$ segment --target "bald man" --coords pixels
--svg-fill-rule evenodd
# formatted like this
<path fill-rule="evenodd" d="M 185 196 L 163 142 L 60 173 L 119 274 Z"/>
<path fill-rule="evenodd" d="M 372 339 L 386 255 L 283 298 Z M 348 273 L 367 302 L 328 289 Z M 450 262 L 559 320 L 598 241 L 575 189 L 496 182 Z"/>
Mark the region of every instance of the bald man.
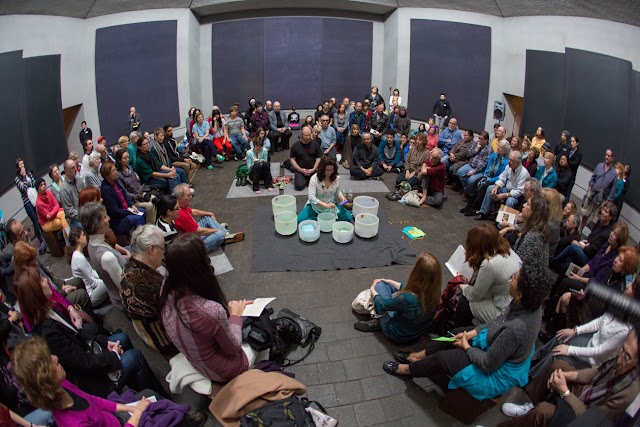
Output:
<path fill-rule="evenodd" d="M 287 117 L 281 110 L 281 106 L 279 101 L 275 101 L 273 104 L 273 108 L 268 114 L 269 117 L 270 131 L 268 136 L 273 147 L 275 147 L 275 151 L 280 151 L 284 149 L 289 149 L 289 141 L 292 135 Z"/>

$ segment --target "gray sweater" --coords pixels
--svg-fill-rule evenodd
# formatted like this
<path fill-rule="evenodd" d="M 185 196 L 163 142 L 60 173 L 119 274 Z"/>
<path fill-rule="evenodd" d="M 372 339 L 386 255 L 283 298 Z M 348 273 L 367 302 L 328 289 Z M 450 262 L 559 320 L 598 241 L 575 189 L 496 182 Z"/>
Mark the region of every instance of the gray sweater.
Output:
<path fill-rule="evenodd" d="M 512 302 L 501 316 L 491 322 L 479 326 L 475 329 L 479 334 L 483 329 L 488 329 L 487 342 L 490 347 L 488 352 L 474 347 L 469 348 L 466 353 L 472 363 L 483 371 L 489 373 L 494 371 L 506 362 L 515 363 L 520 363 L 526 360 L 531 354 L 541 326 L 541 308 L 529 311 L 520 305 Z"/>

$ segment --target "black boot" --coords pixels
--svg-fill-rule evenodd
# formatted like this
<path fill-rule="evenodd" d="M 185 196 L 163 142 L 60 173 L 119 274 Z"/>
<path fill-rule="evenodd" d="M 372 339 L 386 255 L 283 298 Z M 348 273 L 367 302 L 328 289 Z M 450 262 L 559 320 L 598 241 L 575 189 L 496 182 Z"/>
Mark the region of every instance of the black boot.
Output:
<path fill-rule="evenodd" d="M 381 329 L 380 323 L 379 323 L 378 319 L 371 319 L 373 320 L 365 321 L 358 321 L 354 324 L 354 328 L 357 330 L 364 332 L 371 332 L 376 331 Z"/>
<path fill-rule="evenodd" d="M 466 205 L 462 209 L 461 208 L 459 212 L 464 214 L 470 210 L 472 210 L 471 209 L 473 205 L 473 201 L 468 201 Z"/>

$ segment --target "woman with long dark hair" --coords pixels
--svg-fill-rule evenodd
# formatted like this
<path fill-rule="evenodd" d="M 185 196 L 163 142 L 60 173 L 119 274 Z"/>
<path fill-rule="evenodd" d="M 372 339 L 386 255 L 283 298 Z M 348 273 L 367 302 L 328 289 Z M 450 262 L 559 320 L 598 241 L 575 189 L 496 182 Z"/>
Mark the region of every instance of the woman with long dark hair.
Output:
<path fill-rule="evenodd" d="M 32 222 L 35 234 L 40 242 L 40 253 L 42 254 L 47 247 L 42 235 L 35 207 L 37 191 L 36 184 L 36 180 L 31 171 L 27 170 L 24 161 L 20 158 L 16 158 L 16 172 L 15 183 L 20 193 L 25 210 Z M 32 200 L 30 200 L 29 192 L 32 192 Z"/>
<path fill-rule="evenodd" d="M 316 219 L 319 213 L 330 212 L 336 215 L 336 219 L 342 221 L 352 221 L 352 217 L 351 213 L 339 204 L 347 200 L 340 189 L 340 178 L 338 174 L 338 165 L 332 157 L 326 156 L 321 159 L 318 168 L 317 173 L 312 176 L 309 183 L 308 192 L 308 201 L 304 208 L 298 215 L 298 222 L 308 219 Z"/>
<path fill-rule="evenodd" d="M 174 239 L 179 234 L 175 226 L 174 221 L 178 218 L 179 206 L 177 198 L 172 195 L 163 195 L 159 200 L 157 204 L 157 216 L 156 225 L 160 230 L 164 236 L 165 240 L 165 244 Z"/>
<path fill-rule="evenodd" d="M 70 314 L 74 310 L 61 310 L 50 302 L 52 290 L 47 281 L 40 274 L 36 266 L 27 266 L 18 273 L 15 281 L 17 294 L 21 309 L 31 319 L 33 333 L 43 337 L 54 354 L 58 355 L 61 364 L 67 372 L 69 380 L 84 390 L 105 398 L 111 391 L 120 390 L 126 385 L 139 390 L 150 388 L 156 390 L 162 390 L 161 386 L 148 365 L 143 355 L 137 350 L 132 348 L 129 338 L 124 332 L 110 336 L 98 335 L 89 340 L 81 334 Z M 102 349 L 96 352 L 98 344 Z"/>
<path fill-rule="evenodd" d="M 514 251 L 519 255 L 523 263 L 530 262 L 541 262 L 543 265 L 548 266 L 549 260 L 549 248 L 548 244 L 549 234 L 549 229 L 548 225 L 549 217 L 549 205 L 546 199 L 540 196 L 535 196 L 524 203 L 521 214 L 524 220 L 524 225 L 513 247 Z"/>
<path fill-rule="evenodd" d="M 422 253 L 418 258 L 405 284 L 389 279 L 376 279 L 370 287 L 375 309 L 382 317 L 368 321 L 359 321 L 354 324 L 355 329 L 365 332 L 369 332 L 381 329 L 384 335 L 391 341 L 397 343 L 409 343 L 420 337 L 429 327 L 439 300 L 442 281 L 442 270 L 438 259 L 429 253 Z"/>
<path fill-rule="evenodd" d="M 179 351 L 184 354 L 195 369 L 205 377 L 215 382 L 227 382 L 249 369 L 255 359 L 255 355 L 248 345 L 242 345 L 242 314 L 248 302 L 244 300 L 228 301 L 217 280 L 205 246 L 201 239 L 195 233 L 188 233 L 177 236 L 166 249 L 165 259 L 168 272 L 159 303 L 162 319 L 167 335 Z"/>
<path fill-rule="evenodd" d="M 214 105 L 211 115 L 208 119 L 210 126 L 210 131 L 213 139 L 213 143 L 219 155 L 226 155 L 226 159 L 230 159 L 232 146 L 227 133 L 226 122 L 218 107 Z M 218 160 L 222 160 L 222 158 L 218 156 Z"/>

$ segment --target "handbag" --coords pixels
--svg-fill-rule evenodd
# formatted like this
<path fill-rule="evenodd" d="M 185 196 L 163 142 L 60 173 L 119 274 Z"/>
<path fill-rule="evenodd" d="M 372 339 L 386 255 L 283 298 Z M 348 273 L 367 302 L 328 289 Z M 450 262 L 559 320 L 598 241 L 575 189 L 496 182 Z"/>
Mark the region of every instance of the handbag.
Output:
<path fill-rule="evenodd" d="M 369 315 L 373 318 L 377 318 L 382 317 L 375 310 L 373 299 L 370 289 L 365 289 L 356 296 L 351 305 L 354 312 L 358 314 Z"/>
<path fill-rule="evenodd" d="M 280 311 L 275 318 L 276 332 L 276 337 L 275 344 L 271 349 L 269 359 L 286 367 L 295 365 L 303 361 L 313 351 L 323 329 L 310 321 L 286 308 Z M 291 360 L 286 358 L 287 354 L 292 348 L 298 346 L 309 346 L 304 356 L 297 360 Z"/>
<path fill-rule="evenodd" d="M 420 207 L 420 198 L 418 195 L 417 190 L 413 190 L 408 192 L 402 196 L 401 201 L 405 203 L 408 206 L 416 207 Z"/>

